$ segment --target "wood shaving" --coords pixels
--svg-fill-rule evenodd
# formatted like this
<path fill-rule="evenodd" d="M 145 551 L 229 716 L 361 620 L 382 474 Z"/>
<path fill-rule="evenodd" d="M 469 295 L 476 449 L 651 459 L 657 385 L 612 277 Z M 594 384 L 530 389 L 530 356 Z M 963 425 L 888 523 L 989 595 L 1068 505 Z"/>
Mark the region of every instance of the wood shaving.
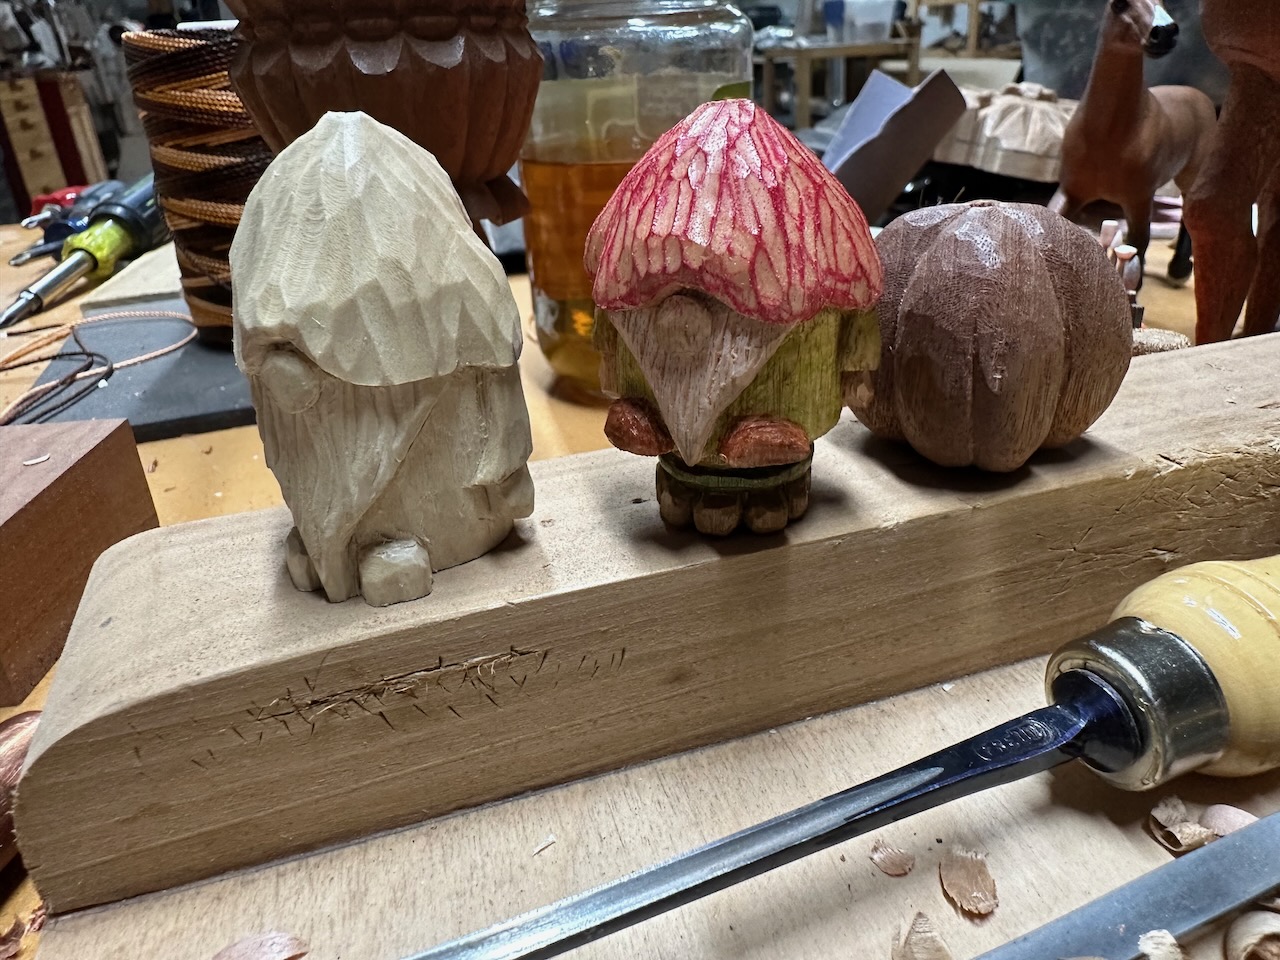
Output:
<path fill-rule="evenodd" d="M 27 923 L 20 918 L 16 918 L 13 923 L 0 937 L 0 960 L 11 960 L 18 955 L 21 950 L 23 939 L 28 929 Z"/>
<path fill-rule="evenodd" d="M 1224 949 L 1226 960 L 1280 960 L 1280 915 L 1268 912 L 1251 912 L 1240 915 L 1227 930 Z"/>
<path fill-rule="evenodd" d="M 984 854 L 955 847 L 944 854 L 939 865 L 939 874 L 943 890 L 948 899 L 965 914 L 976 917 L 989 915 L 995 910 L 999 903 L 994 879 L 989 871 Z"/>
<path fill-rule="evenodd" d="M 42 901 L 35 909 L 28 921 L 28 927 L 31 933 L 38 932 L 44 927 L 47 920 L 47 904 Z"/>
<path fill-rule="evenodd" d="M 51 455 L 49 453 L 42 456 L 22 461 L 22 466 L 33 466 L 48 461 Z"/>
<path fill-rule="evenodd" d="M 289 934 L 277 933 L 269 933 L 252 936 L 226 947 L 214 956 L 213 960 L 302 960 L 310 951 L 309 944 Z"/>
<path fill-rule="evenodd" d="M 1152 810 L 1149 816 L 1151 823 L 1167 828 L 1177 823 L 1187 822 L 1192 819 L 1187 811 L 1184 801 L 1176 795 L 1169 795 L 1160 800 Z"/>
<path fill-rule="evenodd" d="M 925 914 L 917 912 L 905 932 L 900 929 L 891 953 L 891 960 L 953 960 L 953 956 L 934 924 Z"/>
<path fill-rule="evenodd" d="M 892 877 L 900 877 L 908 875 L 915 865 L 915 858 L 912 854 L 890 845 L 878 837 L 873 843 L 869 856 L 872 862 L 885 874 Z"/>
<path fill-rule="evenodd" d="M 556 843 L 556 837 L 552 834 L 548 834 L 534 850 L 532 855 L 536 857 Z"/>
<path fill-rule="evenodd" d="M 1199 825 L 1213 832 L 1217 837 L 1221 837 L 1250 824 L 1258 819 L 1255 815 L 1236 807 L 1224 804 L 1215 804 L 1206 808 L 1199 818 Z"/>
<path fill-rule="evenodd" d="M 1255 901 L 1254 906 L 1260 909 L 1276 912 L 1280 912 L 1280 894 L 1269 896 Z"/>
<path fill-rule="evenodd" d="M 1213 830 L 1202 825 L 1188 812 L 1184 802 L 1175 795 L 1169 795 L 1160 801 L 1152 810 L 1149 817 L 1149 827 L 1154 837 L 1167 849 L 1176 854 L 1182 854 L 1198 848 L 1217 838 Z"/>
<path fill-rule="evenodd" d="M 1186 960 L 1186 953 L 1169 932 L 1163 929 L 1150 931 L 1141 935 L 1138 941 L 1138 946 L 1143 956 L 1152 960 Z"/>

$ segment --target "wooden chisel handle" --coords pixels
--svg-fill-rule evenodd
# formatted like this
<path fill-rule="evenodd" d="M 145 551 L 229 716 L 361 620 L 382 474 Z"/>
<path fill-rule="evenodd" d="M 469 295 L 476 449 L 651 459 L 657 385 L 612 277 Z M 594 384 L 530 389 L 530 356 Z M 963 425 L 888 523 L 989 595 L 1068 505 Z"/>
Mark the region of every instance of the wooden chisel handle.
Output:
<path fill-rule="evenodd" d="M 1098 772 L 1125 789 L 1149 789 L 1192 769 L 1220 776 L 1247 776 L 1280 767 L 1280 556 L 1252 561 L 1201 562 L 1171 571 L 1137 588 L 1117 606 L 1110 623 L 1095 633 L 1065 645 L 1050 659 L 1048 681 L 1070 670 L 1084 670 L 1104 678 L 1127 702 L 1141 733 L 1142 755 L 1125 769 Z"/>
<path fill-rule="evenodd" d="M 1167 573 L 1134 590 L 1118 607 L 1113 617 L 1138 617 L 1181 637 L 1201 655 L 1216 678 L 1226 700 L 1229 719 L 1228 743 L 1222 755 L 1201 768 L 1204 772 L 1222 776 L 1248 776 L 1280 767 L 1280 555 L 1252 561 L 1199 562 Z"/>

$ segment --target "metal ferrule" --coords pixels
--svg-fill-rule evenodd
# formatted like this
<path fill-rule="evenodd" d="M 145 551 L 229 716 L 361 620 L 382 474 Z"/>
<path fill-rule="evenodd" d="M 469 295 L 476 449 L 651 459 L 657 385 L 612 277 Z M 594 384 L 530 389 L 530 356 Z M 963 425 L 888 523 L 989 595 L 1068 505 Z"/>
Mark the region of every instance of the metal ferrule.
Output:
<path fill-rule="evenodd" d="M 1092 634 L 1065 645 L 1050 658 L 1045 681 L 1051 695 L 1056 678 L 1071 670 L 1085 670 L 1102 678 L 1116 690 L 1130 708 L 1141 735 L 1141 752 L 1134 762 L 1118 770 L 1106 771 L 1090 763 L 1105 780 L 1127 790 L 1147 790 L 1214 760 L 1227 748 L 1229 719 L 1225 697 L 1210 668 L 1197 651 L 1179 636 L 1136 618 L 1120 618 Z"/>
<path fill-rule="evenodd" d="M 49 306 L 81 279 L 93 272 L 97 265 L 95 258 L 85 251 L 76 250 L 72 252 L 54 268 L 32 283 L 25 289 L 38 298 L 43 306 Z"/>

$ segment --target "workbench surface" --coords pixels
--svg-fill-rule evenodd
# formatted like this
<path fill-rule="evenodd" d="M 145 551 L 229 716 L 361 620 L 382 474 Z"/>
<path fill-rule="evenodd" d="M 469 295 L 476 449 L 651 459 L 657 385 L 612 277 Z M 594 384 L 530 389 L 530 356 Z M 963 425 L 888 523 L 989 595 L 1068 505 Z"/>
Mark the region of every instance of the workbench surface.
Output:
<path fill-rule="evenodd" d="M 945 691 L 937 688 L 789 728 L 770 748 L 768 739 L 718 747 L 478 813 L 476 823 L 488 829 L 521 829 L 504 841 L 469 841 L 459 817 L 317 856 L 322 878 L 347 877 L 330 891 L 371 898 L 369 907 L 347 904 L 365 920 L 334 911 L 332 925 L 368 926 L 375 894 L 348 886 L 351 879 L 378 885 L 385 866 L 396 885 L 411 882 L 401 858 L 386 851 L 442 833 L 462 853 L 506 859 L 486 871 L 483 907 L 467 914 L 465 894 L 442 880 L 449 913 L 431 932 L 467 928 L 504 912 L 493 885 L 517 876 L 529 905 L 591 877 L 604 880 L 622 863 L 594 863 L 607 832 L 595 818 L 624 816 L 614 833 L 650 828 L 662 854 L 672 852 L 863 777 L 1038 701 L 1037 664 L 1023 664 Z M 710 905 L 691 921 L 723 923 L 723 955 L 781 957 L 822 955 L 818 939 L 847 924 L 888 928 L 923 908 L 956 937 L 955 947 L 993 943 L 1020 926 L 1020 904 L 1035 903 L 1038 916 L 1052 899 L 1066 909 L 1167 858 L 1141 828 L 1153 797 L 1112 795 L 1086 775 L 1068 773 L 1011 790 L 993 803 L 962 803 L 886 833 L 920 855 L 916 873 L 902 881 L 883 877 L 865 860 L 865 843 L 839 850 L 797 870 L 809 877 L 837 872 L 842 880 L 811 903 L 795 899 L 794 882 L 770 881 L 730 896 L 735 918 Z M 266 466 L 255 426 L 142 444 L 139 453 L 162 525 L 280 504 L 279 489 Z M 279 902 L 305 900 L 311 891 L 298 881 L 301 860 L 209 884 L 205 892 L 179 891 L 127 905 L 100 927 L 90 914 L 57 920 L 46 957 L 83 957 L 100 930 L 122 934 L 140 923 L 163 932 L 163 920 L 221 899 L 234 906 L 258 898 L 269 906 L 267 890 L 290 891 Z M 562 399 L 529 330 L 521 367 L 534 435 L 534 460 L 602 448 L 604 407 Z M 989 847 L 997 880 L 1006 894 L 999 919 L 971 929 L 937 895 L 935 833 L 945 841 Z M 1280 807 L 1280 781 L 1275 776 L 1238 784 L 1190 778 L 1176 791 L 1201 802 L 1235 802 L 1264 814 Z M 1154 278 L 1142 292 L 1149 324 L 1191 333 L 1194 323 L 1193 288 L 1173 289 Z M 16 863 L 0 877 L 0 929 L 38 905 L 38 897 Z M 0 267 L 0 297 L 7 299 L 48 267 L 45 261 L 20 268 Z M 35 381 L 38 367 L 0 375 L 0 407 Z M 665 800 L 654 799 L 631 811 L 619 809 L 620 798 L 650 776 Z M 31 233 L 0 226 L 0 259 L 30 243 Z M 741 762 L 753 752 L 770 759 L 743 794 Z M 41 324 L 79 316 L 74 299 L 35 319 Z M 1167 242 L 1156 243 L 1149 264 L 1153 278 L 1162 275 L 1169 253 Z M 831 735 L 865 728 L 881 734 L 845 738 L 837 755 L 827 753 Z M 511 283 L 525 318 L 531 314 L 527 277 Z M 1 715 L 43 705 L 48 677 L 22 705 Z M 210 932 L 230 929 L 236 918 L 224 911 L 212 917 Z M 652 928 L 679 937 L 687 920 L 672 919 Z M 448 864 L 448 845 L 421 865 L 440 869 Z M 553 833 L 558 840 L 529 865 L 535 847 Z M 1009 817 L 1010 831 L 993 830 L 983 819 Z M 619 944 L 656 943 L 649 931 Z M 915 718 L 937 711 L 946 722 L 926 724 Z M 1207 941 L 1196 957 L 1217 957 L 1217 946 Z M 598 947 L 590 955 L 623 955 L 616 947 Z M 730 793 L 751 798 L 744 807 L 728 803 Z M 378 941 L 399 945 L 402 936 L 389 931 Z M 830 956 L 847 955 L 837 934 Z M 273 919 L 265 915 L 241 918 L 252 926 Z M 420 886 L 415 897 L 431 898 L 431 886 Z M 19 957 L 33 957 L 35 943 L 27 943 Z M 706 796 L 679 795 L 689 785 Z M 386 895 L 402 902 L 404 889 Z M 1111 848 L 1091 846 L 1101 837 Z M 774 890 L 792 890 L 778 901 Z M 335 933 L 325 943 L 345 942 Z"/>

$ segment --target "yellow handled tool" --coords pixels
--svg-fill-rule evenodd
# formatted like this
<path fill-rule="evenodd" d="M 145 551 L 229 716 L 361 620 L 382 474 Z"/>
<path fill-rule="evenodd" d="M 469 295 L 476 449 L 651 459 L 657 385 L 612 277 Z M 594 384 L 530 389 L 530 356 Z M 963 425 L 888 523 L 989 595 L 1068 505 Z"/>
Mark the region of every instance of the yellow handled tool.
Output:
<path fill-rule="evenodd" d="M 511 960 L 554 956 L 853 837 L 956 798 L 1018 779 L 1078 759 L 1118 786 L 1140 791 L 1194 769 L 1226 776 L 1250 775 L 1280 766 L 1280 556 L 1257 561 L 1199 563 L 1165 574 L 1130 594 L 1103 628 L 1058 650 L 1050 659 L 1045 683 L 1053 703 L 898 770 L 747 829 L 617 881 L 416 955 L 412 960 Z M 1275 881 L 1280 887 L 1280 860 L 1275 860 Z"/>

